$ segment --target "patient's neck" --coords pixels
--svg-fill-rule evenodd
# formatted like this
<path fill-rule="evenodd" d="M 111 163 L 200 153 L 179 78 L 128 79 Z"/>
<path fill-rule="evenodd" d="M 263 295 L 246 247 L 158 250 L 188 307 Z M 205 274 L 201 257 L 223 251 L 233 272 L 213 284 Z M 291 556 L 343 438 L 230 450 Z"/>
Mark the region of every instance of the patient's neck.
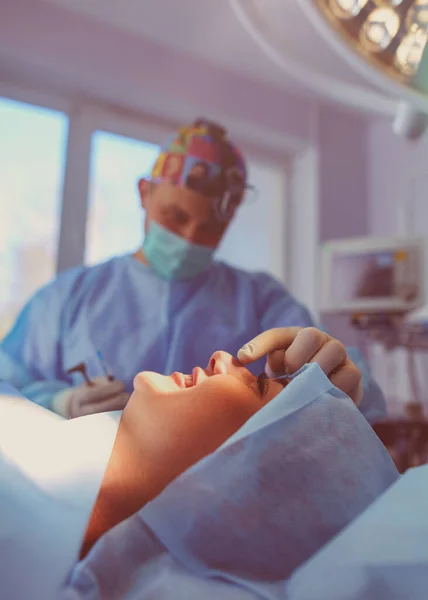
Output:
<path fill-rule="evenodd" d="M 98 539 L 110 529 L 139 510 L 159 493 L 158 488 L 153 479 L 148 461 L 133 442 L 129 435 L 125 424 L 122 420 L 119 426 L 115 442 L 108 465 L 103 478 L 100 490 L 90 517 L 81 552 L 81 559 L 85 556 Z"/>

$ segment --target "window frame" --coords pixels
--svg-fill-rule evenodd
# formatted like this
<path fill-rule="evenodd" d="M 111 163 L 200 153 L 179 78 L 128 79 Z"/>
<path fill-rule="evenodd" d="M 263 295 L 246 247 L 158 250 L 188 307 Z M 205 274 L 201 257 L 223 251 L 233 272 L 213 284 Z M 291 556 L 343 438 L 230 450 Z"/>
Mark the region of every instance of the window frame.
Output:
<path fill-rule="evenodd" d="M 67 150 L 67 161 L 65 173 L 60 236 L 58 252 L 57 273 L 84 264 L 86 237 L 86 226 L 89 202 L 92 136 L 97 131 L 103 131 L 155 144 L 160 144 L 166 132 L 170 132 L 171 125 L 130 114 L 120 110 L 110 110 L 88 103 L 79 102 L 74 104 L 69 114 L 70 123 L 69 128 L 69 140 Z"/>

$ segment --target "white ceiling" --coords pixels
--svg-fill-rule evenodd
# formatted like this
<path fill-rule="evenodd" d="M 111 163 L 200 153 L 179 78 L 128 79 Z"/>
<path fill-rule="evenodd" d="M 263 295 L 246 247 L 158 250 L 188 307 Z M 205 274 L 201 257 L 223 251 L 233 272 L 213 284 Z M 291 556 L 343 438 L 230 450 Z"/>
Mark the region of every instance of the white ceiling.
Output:
<path fill-rule="evenodd" d="M 250 35 L 243 29 L 230 5 L 229 0 L 42 0 L 48 3 L 82 14 L 175 49 L 183 51 L 217 66 L 240 72 L 257 80 L 265 81 L 290 88 L 299 86 L 265 55 Z M 280 33 L 286 55 L 295 56 L 311 65 L 315 70 L 321 70 L 352 84 L 369 87 L 366 82 L 340 59 L 314 31 L 302 13 L 295 0 L 256 0 L 261 5 L 268 3 L 270 20 Z M 279 12 L 276 20 L 274 11 Z"/>

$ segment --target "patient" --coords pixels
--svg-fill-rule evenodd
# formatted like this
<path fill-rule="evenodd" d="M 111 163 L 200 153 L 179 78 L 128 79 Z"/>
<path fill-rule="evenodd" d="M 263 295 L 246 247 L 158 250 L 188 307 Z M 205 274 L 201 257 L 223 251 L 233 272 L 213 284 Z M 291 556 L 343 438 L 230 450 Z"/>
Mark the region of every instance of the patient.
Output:
<path fill-rule="evenodd" d="M 283 598 L 286 578 L 358 515 L 398 477 L 391 460 L 367 422 L 345 394 L 331 385 L 323 370 L 348 389 L 358 390 L 360 374 L 352 365 L 320 360 L 325 369 L 312 365 L 292 380 L 256 377 L 228 353 L 215 352 L 206 369 L 195 368 L 191 376 L 175 373 L 169 377 L 145 372 L 135 377 L 135 390 L 123 414 L 110 462 L 87 530 L 82 560 L 77 566 L 70 581 L 75 598 L 98 598 L 121 599 L 128 598 Z"/>
<path fill-rule="evenodd" d="M 38 597 L 73 600 L 163 598 L 210 599 L 284 598 L 284 584 L 291 573 L 357 516 L 395 481 L 398 475 L 389 456 L 356 405 L 361 397 L 361 374 L 338 342 L 315 330 L 294 331 L 290 328 L 267 332 L 247 345 L 239 360 L 224 352 L 215 352 L 205 369 L 195 368 L 192 374 L 175 373 L 169 377 L 147 372 L 138 374 L 134 382 L 134 391 L 120 419 L 119 427 L 108 414 L 52 422 L 51 432 L 59 453 L 63 435 L 72 452 L 61 465 L 61 477 L 55 478 L 57 460 L 27 482 L 5 453 L 5 473 L 11 475 L 0 495 L 0 506 L 6 515 L 2 540 L 11 542 L 10 524 L 21 523 L 13 539 L 15 551 L 1 558 L 0 579 L 10 598 Z M 287 365 L 292 372 L 309 362 L 319 363 L 304 367 L 294 379 L 279 377 L 253 376 L 242 363 L 258 357 L 258 353 L 268 354 L 269 373 L 281 374 Z M 34 447 L 43 442 L 32 426 L 17 431 L 26 442 L 32 437 Z M 19 461 L 31 476 L 34 460 Z M 80 562 L 74 562 L 86 526 Z M 52 446 L 44 442 L 46 460 L 52 459 Z M 88 523 L 89 510 L 98 488 L 99 493 Z M 61 582 L 61 594 L 47 594 Z M 71 479 L 66 483 L 63 463 Z M 64 550 L 54 540 L 63 540 Z M 30 402 L 26 408 L 37 412 Z M 108 439 L 101 436 L 103 427 Z"/>
<path fill-rule="evenodd" d="M 175 372 L 170 377 L 146 371 L 138 374 L 134 381 L 134 391 L 123 414 L 112 455 L 88 530 L 84 547 L 84 553 L 102 533 L 138 510 L 162 491 L 172 480 L 205 456 L 213 452 L 251 417 L 276 396 L 289 383 L 285 377 L 269 378 L 264 374 L 256 377 L 229 353 L 218 351 L 212 356 L 206 369 L 196 367 L 190 376 Z"/>
<path fill-rule="evenodd" d="M 113 451 L 87 531 L 83 548 L 83 556 L 103 533 L 138 510 L 155 497 L 172 481 L 187 469 L 218 448 L 248 420 L 280 393 L 289 381 L 284 377 L 269 378 L 263 373 L 257 378 L 238 360 L 226 352 L 214 352 L 206 369 L 195 367 L 191 375 L 176 373 L 166 376 L 150 372 L 142 372 L 134 379 L 134 391 L 124 411 Z M 336 341 L 318 331 L 311 328 L 302 331 L 287 351 L 287 362 L 298 366 L 313 356 L 333 380 L 358 403 L 361 396 L 361 373 L 347 357 L 345 349 Z M 285 346 L 280 336 L 278 347 Z"/>

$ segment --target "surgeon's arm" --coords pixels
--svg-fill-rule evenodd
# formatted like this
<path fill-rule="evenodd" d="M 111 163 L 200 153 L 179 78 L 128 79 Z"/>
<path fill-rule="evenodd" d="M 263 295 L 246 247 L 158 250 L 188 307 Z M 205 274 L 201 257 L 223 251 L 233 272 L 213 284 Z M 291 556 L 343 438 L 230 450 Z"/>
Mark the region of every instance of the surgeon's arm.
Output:
<path fill-rule="evenodd" d="M 0 379 L 8 382 L 13 385 L 27 398 L 46 408 L 51 408 L 52 398 L 70 385 L 64 376 L 60 367 L 61 311 L 59 292 L 56 281 L 37 292 L 29 301 L 18 317 L 12 329 L 0 345 Z"/>
<path fill-rule="evenodd" d="M 291 327 L 317 327 L 309 311 L 292 297 L 279 283 L 272 278 L 264 274 L 258 276 L 258 308 L 260 316 L 260 331 L 265 331 L 276 328 Z M 369 422 L 373 423 L 385 417 L 387 413 L 386 401 L 381 389 L 373 379 L 368 365 L 359 351 L 353 347 L 347 349 L 348 355 L 361 371 L 364 391 L 362 399 L 358 408 Z"/>

